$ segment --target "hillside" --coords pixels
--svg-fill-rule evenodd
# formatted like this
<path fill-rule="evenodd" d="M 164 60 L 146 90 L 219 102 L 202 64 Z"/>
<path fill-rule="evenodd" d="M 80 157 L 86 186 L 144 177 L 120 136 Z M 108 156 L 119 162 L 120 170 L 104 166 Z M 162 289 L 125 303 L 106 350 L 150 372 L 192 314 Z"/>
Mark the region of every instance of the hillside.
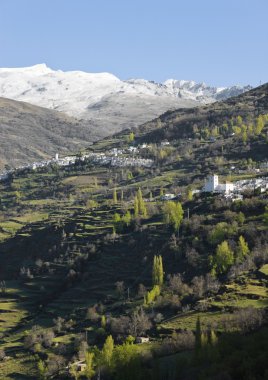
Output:
<path fill-rule="evenodd" d="M 0 68 L 0 96 L 22 101 L 63 112 L 70 116 L 91 121 L 97 126 L 99 135 L 104 136 L 109 135 L 126 128 L 134 128 L 160 115 L 168 110 L 186 107 L 191 107 L 224 99 L 242 93 L 251 87 L 236 86 L 224 88 L 219 88 L 208 86 L 203 83 L 197 83 L 190 81 L 167 80 L 163 83 L 157 83 L 143 79 L 122 80 L 109 73 L 88 73 L 80 71 L 73 71 L 65 72 L 48 68 L 45 64 L 22 68 Z"/>
<path fill-rule="evenodd" d="M 75 152 L 81 148 L 87 146 L 93 141 L 100 137 L 96 128 L 93 123 L 78 120 L 62 113 L 33 105 L 4 98 L 0 98 L 0 171 L 7 165 L 14 167 L 52 157 L 58 152 L 62 155 L 66 155 L 70 152 Z"/>
<path fill-rule="evenodd" d="M 267 374 L 268 248 L 268 142 L 267 86 L 263 86 L 226 102 L 191 110 L 194 114 L 181 110 L 163 115 L 160 119 L 144 125 L 133 134 L 128 130 L 93 144 L 89 150 L 82 151 L 73 165 L 59 167 L 56 163 L 44 168 L 19 170 L 0 183 L 0 377 L 4 380 L 19 379 L 94 379 L 131 380 L 246 379 L 263 380 Z M 235 185 L 236 193 L 206 193 L 201 191 L 208 174 L 218 174 L 220 183 L 231 182 Z M 174 126 L 174 119 L 179 116 L 181 120 Z"/>
<path fill-rule="evenodd" d="M 136 143 L 147 142 L 160 142 L 166 139 L 195 138 L 206 137 L 207 132 L 211 133 L 214 129 L 214 135 L 217 128 L 223 130 L 225 127 L 225 138 L 231 133 L 231 128 L 228 129 L 224 124 L 229 123 L 229 127 L 235 125 L 236 117 L 240 116 L 246 121 L 260 114 L 264 114 L 268 113 L 268 84 L 266 84 L 246 92 L 238 96 L 219 102 L 194 108 L 180 109 L 173 111 L 169 111 L 157 118 L 147 123 L 145 123 L 135 130 Z M 126 135 L 129 131 L 124 131 L 115 135 L 120 141 L 120 136 Z M 108 145 L 111 140 L 108 136 L 104 141 L 107 141 Z M 101 142 L 101 146 L 103 146 L 104 142 Z M 96 147 L 99 145 L 96 142 Z"/>

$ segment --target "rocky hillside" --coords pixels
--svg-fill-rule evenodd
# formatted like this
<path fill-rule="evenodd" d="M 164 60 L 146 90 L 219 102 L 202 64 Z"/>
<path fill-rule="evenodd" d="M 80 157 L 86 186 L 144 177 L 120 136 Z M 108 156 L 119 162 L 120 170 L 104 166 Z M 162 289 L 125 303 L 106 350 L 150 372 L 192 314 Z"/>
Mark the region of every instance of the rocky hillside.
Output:
<path fill-rule="evenodd" d="M 0 98 L 0 171 L 5 165 L 16 166 L 54 156 L 56 152 L 66 155 L 69 152 L 75 152 L 84 146 L 88 146 L 93 140 L 99 137 L 95 132 L 97 128 L 90 122 L 83 122 L 59 112 L 39 107 L 26 103 L 3 98 Z"/>

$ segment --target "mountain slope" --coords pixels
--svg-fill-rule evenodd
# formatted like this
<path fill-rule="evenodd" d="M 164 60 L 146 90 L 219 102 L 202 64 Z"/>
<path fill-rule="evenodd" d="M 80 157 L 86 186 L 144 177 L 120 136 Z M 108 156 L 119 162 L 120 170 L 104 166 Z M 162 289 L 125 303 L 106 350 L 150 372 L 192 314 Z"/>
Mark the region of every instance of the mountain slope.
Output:
<path fill-rule="evenodd" d="M 244 119 L 245 119 L 268 113 L 268 84 L 265 84 L 242 94 L 236 97 L 233 97 L 223 101 L 198 107 L 183 109 L 178 109 L 174 111 L 169 111 L 157 118 L 140 126 L 135 132 L 136 142 L 160 142 L 164 139 L 175 139 L 183 137 L 192 137 L 193 129 L 201 129 L 218 127 L 226 121 L 230 121 L 240 115 Z M 116 135 L 120 139 L 120 133 Z"/>
<path fill-rule="evenodd" d="M 87 122 L 83 122 L 59 112 L 39 107 L 33 105 L 4 98 L 0 98 L 0 170 L 7 164 L 12 166 L 16 166 L 54 156 L 58 152 L 61 154 L 79 150 L 81 147 L 86 146 L 93 140 L 100 136 L 94 134 L 95 126 Z"/>
<path fill-rule="evenodd" d="M 191 110 L 189 115 L 183 110 L 167 113 L 157 120 L 138 129 L 134 142 L 129 142 L 129 130 L 93 145 L 94 154 L 83 158 L 73 165 L 14 171 L 7 181 L 0 181 L 0 360 L 0 380 L 20 379 L 31 380 L 43 377 L 62 380 L 76 378 L 76 372 L 69 373 L 68 368 L 80 364 L 87 345 L 98 355 L 107 337 L 111 335 L 114 339 L 113 372 L 101 365 L 99 371 L 103 380 L 130 379 L 141 380 L 194 379 L 202 373 L 206 379 L 264 379 L 267 372 L 267 327 L 268 235 L 268 212 L 267 208 L 268 186 L 267 159 L 268 114 L 262 132 L 251 136 L 245 144 L 237 134 L 220 134 L 215 138 L 192 137 L 193 133 L 201 133 L 203 128 L 214 128 L 216 121 L 218 126 L 240 114 L 245 124 L 268 109 L 267 85 L 239 97 L 220 103 Z M 223 194 L 200 194 L 196 191 L 203 187 L 206 175 L 217 172 L 221 184 L 228 180 L 234 183 L 243 199 L 235 203 Z M 149 140 L 151 130 L 157 144 L 151 144 L 145 149 L 138 147 L 136 152 L 129 148 L 143 138 Z M 23 103 L 11 102 L 4 107 L 19 107 L 25 119 L 32 109 L 36 116 L 36 108 Z M 134 337 L 150 337 L 146 344 L 122 344 L 130 334 Z M 164 134 L 171 129 L 168 145 L 159 144 L 163 139 L 155 134 L 162 130 Z M 201 348 L 196 324 L 199 319 L 205 344 Z M 141 166 L 141 160 L 150 157 L 154 160 L 151 167 Z M 176 197 L 184 210 L 183 220 L 178 220 L 180 207 L 175 207 Z M 99 356 L 94 356 L 93 364 L 98 374 Z M 134 360 L 125 362 L 125 354 L 133 352 Z M 174 202 L 166 203 L 162 194 L 172 196 Z M 99 158 L 113 157 L 114 166 Z M 165 272 L 164 279 L 151 275 Z"/>
<path fill-rule="evenodd" d="M 140 79 L 134 79 L 123 81 L 108 73 L 89 73 L 78 71 L 63 72 L 59 70 L 55 71 L 49 68 L 44 63 L 33 67 L 6 69 L 0 69 L 0 96 L 31 103 L 40 106 L 60 111 L 72 116 L 89 120 L 94 120 L 103 136 L 128 127 L 135 127 L 160 115 L 168 110 L 184 107 L 189 107 L 222 99 L 232 95 L 237 95 L 245 91 L 248 87 L 215 88 L 189 81 L 181 81 L 169 80 L 162 84 Z"/>

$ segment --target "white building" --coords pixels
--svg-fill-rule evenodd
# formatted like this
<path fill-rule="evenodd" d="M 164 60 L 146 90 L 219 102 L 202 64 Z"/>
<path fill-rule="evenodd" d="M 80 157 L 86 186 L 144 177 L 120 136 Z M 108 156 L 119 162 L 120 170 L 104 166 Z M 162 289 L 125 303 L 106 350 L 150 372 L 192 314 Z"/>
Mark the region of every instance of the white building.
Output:
<path fill-rule="evenodd" d="M 137 337 L 136 339 L 136 343 L 140 344 L 147 343 L 150 341 L 149 337 L 145 337 L 141 336 L 142 337 Z"/>
<path fill-rule="evenodd" d="M 166 140 L 161 142 L 161 146 L 169 146 L 170 144 L 170 142 Z"/>
<path fill-rule="evenodd" d="M 175 194 L 169 193 L 167 193 L 163 195 L 159 198 L 164 201 L 172 200 L 176 198 Z"/>
<path fill-rule="evenodd" d="M 233 184 L 229 182 L 225 182 L 224 184 L 220 184 L 219 182 L 218 175 L 215 175 L 215 174 L 208 177 L 203 188 L 203 192 L 215 192 L 228 194 L 234 191 L 234 186 Z"/>

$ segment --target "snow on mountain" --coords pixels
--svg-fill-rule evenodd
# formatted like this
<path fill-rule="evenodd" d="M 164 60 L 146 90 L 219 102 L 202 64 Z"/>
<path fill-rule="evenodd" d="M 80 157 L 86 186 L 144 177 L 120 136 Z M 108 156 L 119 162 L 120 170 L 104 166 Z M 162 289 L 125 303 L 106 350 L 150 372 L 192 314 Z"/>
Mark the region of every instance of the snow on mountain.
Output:
<path fill-rule="evenodd" d="M 170 109 L 195 106 L 201 103 L 207 103 L 237 95 L 249 89 L 248 87 L 215 88 L 207 86 L 203 83 L 195 83 L 194 81 L 168 80 L 162 84 L 142 79 L 132 79 L 124 81 L 109 73 L 88 73 L 80 71 L 72 71 L 64 72 L 60 70 L 52 70 L 44 64 L 39 64 L 31 67 L 19 68 L 0 68 L 0 96 L 29 103 L 63 112 L 77 118 L 91 120 L 103 130 L 103 134 L 109 134 L 126 127 L 134 127 L 153 118 Z"/>
<path fill-rule="evenodd" d="M 236 96 L 242 93 L 251 89 L 251 86 L 243 86 L 221 87 L 214 87 L 208 86 L 204 83 L 197 83 L 193 81 L 178 80 L 170 79 L 166 81 L 165 80 L 164 84 L 174 95 L 181 97 L 185 99 L 189 99 L 197 101 L 203 103 L 209 103 L 214 101 L 227 99 L 227 98 L 232 96 Z"/>

